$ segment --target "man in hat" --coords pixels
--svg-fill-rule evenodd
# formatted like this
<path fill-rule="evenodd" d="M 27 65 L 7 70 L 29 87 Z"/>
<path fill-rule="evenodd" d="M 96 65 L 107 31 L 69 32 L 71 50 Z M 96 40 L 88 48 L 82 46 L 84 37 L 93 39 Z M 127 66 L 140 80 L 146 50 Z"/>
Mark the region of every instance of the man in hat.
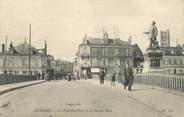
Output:
<path fill-rule="evenodd" d="M 99 74 L 100 80 L 100 84 L 103 85 L 104 83 L 105 72 L 103 68 L 102 68 Z"/>
<path fill-rule="evenodd" d="M 124 84 L 124 91 L 128 85 L 128 90 L 131 91 L 131 87 L 133 84 L 133 72 L 131 67 L 129 66 L 131 65 L 127 65 L 125 69 L 124 67 L 124 75 L 125 79 Z"/>

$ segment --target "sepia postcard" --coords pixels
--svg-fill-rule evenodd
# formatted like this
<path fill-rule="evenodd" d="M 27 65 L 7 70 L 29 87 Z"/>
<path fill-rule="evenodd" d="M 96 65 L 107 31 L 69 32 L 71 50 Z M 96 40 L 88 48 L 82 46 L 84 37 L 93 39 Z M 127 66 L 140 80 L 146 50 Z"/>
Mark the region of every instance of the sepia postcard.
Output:
<path fill-rule="evenodd" d="M 184 117 L 184 0 L 0 0 L 0 117 Z"/>

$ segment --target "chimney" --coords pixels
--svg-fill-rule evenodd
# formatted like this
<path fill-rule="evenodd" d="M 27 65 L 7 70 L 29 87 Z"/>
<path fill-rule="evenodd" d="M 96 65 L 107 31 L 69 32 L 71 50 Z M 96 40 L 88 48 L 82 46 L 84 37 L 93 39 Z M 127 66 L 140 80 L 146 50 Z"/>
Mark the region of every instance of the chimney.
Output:
<path fill-rule="evenodd" d="M 45 40 L 45 55 L 47 55 L 47 42 Z"/>
<path fill-rule="evenodd" d="M 2 44 L 2 53 L 6 52 L 5 51 L 5 44 Z"/>

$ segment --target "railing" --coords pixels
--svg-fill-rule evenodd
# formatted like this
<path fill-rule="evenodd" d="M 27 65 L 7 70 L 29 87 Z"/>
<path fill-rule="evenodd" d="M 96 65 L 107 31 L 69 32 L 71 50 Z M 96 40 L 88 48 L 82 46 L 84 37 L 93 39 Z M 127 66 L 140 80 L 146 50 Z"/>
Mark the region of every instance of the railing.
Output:
<path fill-rule="evenodd" d="M 141 74 L 137 75 L 134 75 L 134 81 L 133 81 L 135 84 L 139 84 L 148 85 L 154 88 L 154 87 L 158 87 L 165 88 L 169 90 L 169 92 L 174 91 L 180 92 L 184 93 L 184 76 L 178 76 L 170 75 L 154 74 Z"/>
<path fill-rule="evenodd" d="M 180 92 L 180 93 L 184 94 L 184 76 L 172 75 L 156 74 L 134 74 L 134 78 L 133 83 L 136 84 L 145 85 L 151 88 L 156 88 L 160 87 L 161 88 L 168 89 L 169 93 L 172 91 L 172 92 L 176 92 L 176 93 Z M 123 83 L 124 81 L 124 77 L 122 73 L 120 76 L 116 76 L 116 81 L 119 83 Z M 111 80 L 112 74 L 106 74 L 105 80 Z M 98 79 L 98 75 L 94 78 L 97 79 Z"/>
<path fill-rule="evenodd" d="M 12 75 L 4 74 L 0 74 L 0 85 L 8 84 L 22 82 L 28 81 L 37 80 L 37 76 L 33 75 Z"/>

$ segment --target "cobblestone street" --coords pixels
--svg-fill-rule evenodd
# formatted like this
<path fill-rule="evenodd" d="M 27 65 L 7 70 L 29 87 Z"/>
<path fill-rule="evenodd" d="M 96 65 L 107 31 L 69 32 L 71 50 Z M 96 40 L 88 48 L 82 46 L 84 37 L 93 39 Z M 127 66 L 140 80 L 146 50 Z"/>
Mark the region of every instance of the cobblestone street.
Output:
<path fill-rule="evenodd" d="M 132 117 L 136 115 L 136 117 L 165 117 L 172 116 L 175 110 L 168 108 L 164 108 L 161 110 L 157 109 L 157 108 L 146 103 L 146 97 L 144 102 L 144 98 L 141 97 L 142 93 L 147 92 L 149 93 L 149 88 L 145 89 L 144 87 L 140 88 L 136 88 L 134 87 L 132 93 L 126 90 L 124 91 L 120 85 L 115 86 L 111 87 L 109 82 L 106 82 L 104 86 L 100 86 L 97 80 L 84 80 L 68 82 L 69 81 L 55 81 L 47 82 L 27 87 L 17 90 L 6 93 L 0 96 L 0 101 L 1 106 L 0 111 L 0 116 L 5 117 L 38 117 L 36 116 L 43 117 L 69 117 L 73 116 L 78 117 L 91 117 L 95 116 L 104 117 L 113 117 L 111 116 L 120 117 Z M 183 101 L 183 98 L 178 97 L 177 102 Z M 154 92 L 153 97 L 157 98 L 157 92 Z M 175 102 L 176 105 L 180 104 L 182 106 L 184 104 Z M 139 100 L 139 94 L 143 101 Z M 181 112 L 180 115 L 174 115 L 182 117 Z M 164 94 L 166 97 L 168 95 Z M 138 97 L 135 96 L 138 95 Z"/>

